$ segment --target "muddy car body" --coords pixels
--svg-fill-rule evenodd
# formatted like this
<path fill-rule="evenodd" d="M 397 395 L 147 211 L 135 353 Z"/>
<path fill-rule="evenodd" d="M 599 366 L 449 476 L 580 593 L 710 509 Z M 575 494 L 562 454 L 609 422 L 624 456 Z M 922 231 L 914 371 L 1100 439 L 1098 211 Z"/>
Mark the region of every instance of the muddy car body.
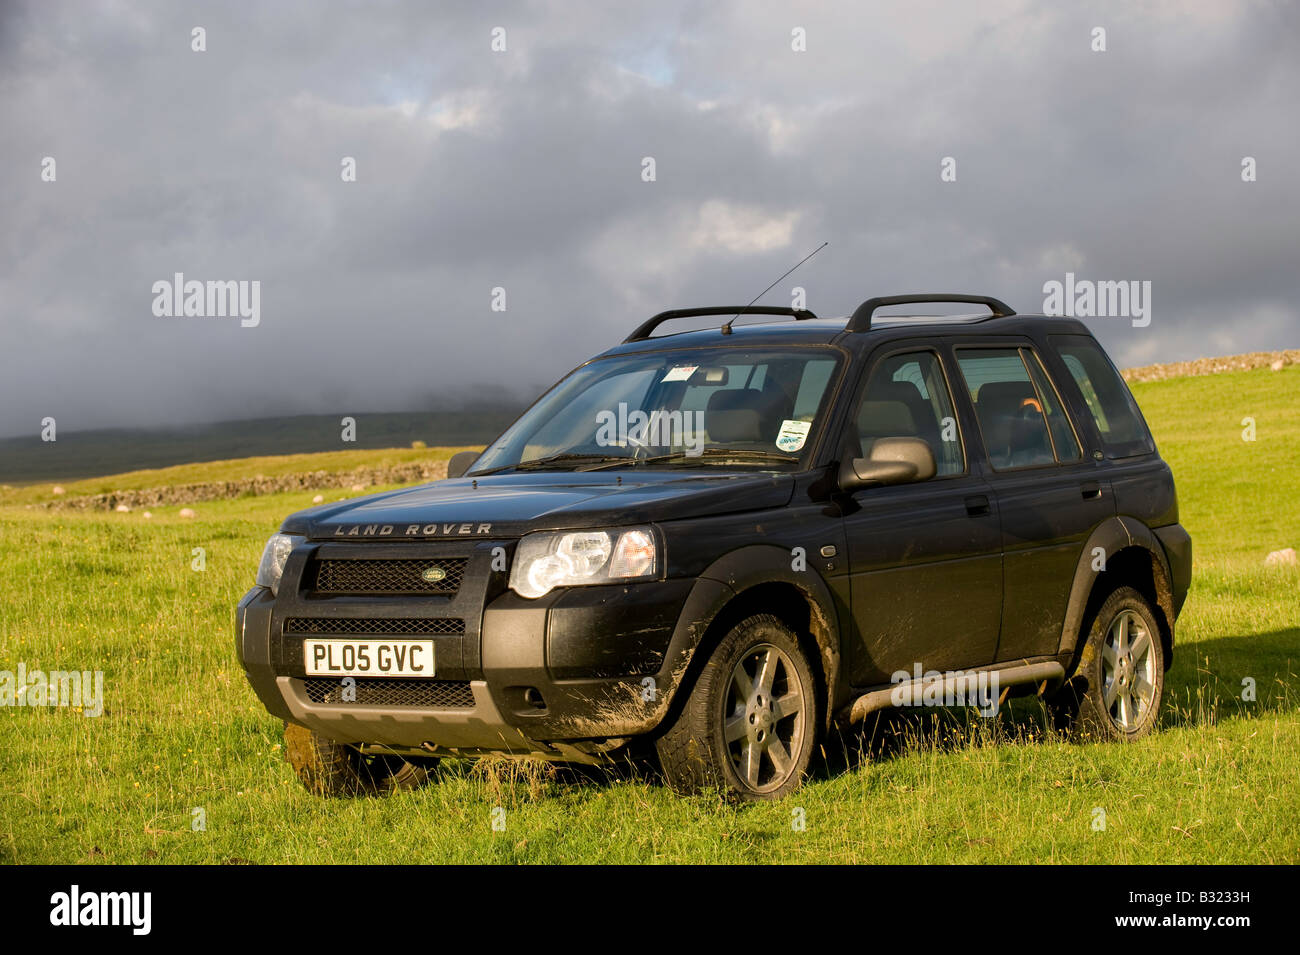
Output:
<path fill-rule="evenodd" d="M 709 309 L 664 313 L 560 381 L 467 468 L 457 459 L 447 480 L 317 507 L 290 516 L 267 547 L 257 586 L 239 602 L 236 625 L 239 658 L 260 700 L 287 724 L 290 758 L 309 787 L 324 793 L 380 789 L 422 778 L 432 757 L 506 752 L 588 762 L 610 759 L 638 741 L 653 743 L 669 781 L 684 792 L 715 784 L 746 798 L 773 798 L 799 785 L 820 732 L 897 702 L 900 686 L 977 672 L 1011 693 L 1040 692 L 1063 723 L 1122 741 L 1153 727 L 1191 567 L 1190 539 L 1179 524 L 1174 482 L 1122 380 L 1084 325 L 1074 319 L 1018 315 L 992 298 L 941 295 L 869 300 L 848 319 L 818 319 L 803 311 L 762 309 L 787 319 L 654 336 L 668 319 L 741 310 Z M 993 314 L 932 319 L 874 316 L 879 307 L 916 301 L 974 301 Z M 699 425 L 702 436 L 650 432 L 673 412 Z"/>

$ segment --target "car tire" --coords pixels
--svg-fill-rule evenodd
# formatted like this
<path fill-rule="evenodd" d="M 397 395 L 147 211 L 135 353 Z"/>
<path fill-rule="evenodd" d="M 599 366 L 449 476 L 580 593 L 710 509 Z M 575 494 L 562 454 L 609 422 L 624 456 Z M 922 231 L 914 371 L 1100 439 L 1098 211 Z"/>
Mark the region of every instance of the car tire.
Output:
<path fill-rule="evenodd" d="M 1158 723 L 1164 685 L 1164 650 L 1155 614 L 1146 598 L 1132 587 L 1120 587 L 1108 596 L 1094 616 L 1078 664 L 1071 679 L 1047 701 L 1055 729 L 1086 740 L 1133 741 L 1148 735 Z"/>
<path fill-rule="evenodd" d="M 815 748 L 818 723 L 818 694 L 813 672 L 795 634 L 775 616 L 761 613 L 739 622 L 723 638 L 705 664 L 674 724 L 655 742 L 661 766 L 672 789 L 687 794 L 714 787 L 737 799 L 755 801 L 780 799 L 800 786 Z"/>
<path fill-rule="evenodd" d="M 426 782 L 437 763 L 436 757 L 420 758 L 416 762 L 393 755 L 364 755 L 353 746 L 335 741 L 297 724 L 286 723 L 284 733 L 286 758 L 307 790 L 315 795 L 326 797 L 343 797 L 365 795 L 385 795 L 393 792 L 418 788 Z"/>

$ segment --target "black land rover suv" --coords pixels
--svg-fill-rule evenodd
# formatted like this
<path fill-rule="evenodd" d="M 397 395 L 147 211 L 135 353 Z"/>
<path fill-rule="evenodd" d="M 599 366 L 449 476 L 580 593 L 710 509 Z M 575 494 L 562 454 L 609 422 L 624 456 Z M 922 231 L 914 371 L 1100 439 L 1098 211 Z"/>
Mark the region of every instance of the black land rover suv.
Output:
<path fill-rule="evenodd" d="M 290 516 L 267 544 L 254 587 L 237 606 L 237 646 L 248 679 L 268 710 L 286 721 L 286 754 L 306 785 L 320 794 L 372 792 L 417 784 L 440 756 L 506 752 L 588 763 L 609 760 L 637 742 L 652 743 L 668 781 L 683 792 L 716 785 L 746 799 L 778 798 L 800 785 L 821 732 L 892 705 L 966 703 L 991 713 L 1009 694 L 1040 693 L 1062 725 L 1115 741 L 1141 737 L 1155 725 L 1191 570 L 1191 539 L 1179 524 L 1174 483 L 1127 388 L 1087 328 L 1075 319 L 1017 315 L 997 299 L 966 295 L 911 295 L 870 299 L 845 321 L 782 308 L 706 308 L 664 312 L 557 383 L 481 454 L 453 458 L 446 481 L 316 507 Z M 653 336 L 666 320 L 741 313 L 794 318 Z M 874 316 L 879 307 L 922 302 L 977 303 L 992 314 L 934 317 Z"/>

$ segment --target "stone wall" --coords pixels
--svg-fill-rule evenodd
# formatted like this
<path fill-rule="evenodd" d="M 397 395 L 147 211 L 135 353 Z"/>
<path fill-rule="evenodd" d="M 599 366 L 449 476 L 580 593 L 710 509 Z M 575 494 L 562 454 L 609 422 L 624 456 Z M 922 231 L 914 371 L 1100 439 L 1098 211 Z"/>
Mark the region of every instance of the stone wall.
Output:
<path fill-rule="evenodd" d="M 134 509 L 144 507 L 174 505 L 295 491 L 345 489 L 360 493 L 357 488 L 369 489 L 378 486 L 398 484 L 415 484 L 446 478 L 447 460 L 382 468 L 360 468 L 345 472 L 318 471 L 268 477 L 260 475 L 245 479 L 145 489 L 115 491 L 96 495 L 50 501 L 38 506 L 57 509 L 114 510 L 121 504 Z"/>
<path fill-rule="evenodd" d="M 1287 365 L 1300 363 L 1300 350 L 1249 353 L 1240 355 L 1201 359 L 1190 361 L 1151 365 L 1123 370 L 1122 374 L 1128 382 L 1145 382 L 1183 376 L 1197 376 L 1225 372 L 1268 368 L 1279 370 Z"/>

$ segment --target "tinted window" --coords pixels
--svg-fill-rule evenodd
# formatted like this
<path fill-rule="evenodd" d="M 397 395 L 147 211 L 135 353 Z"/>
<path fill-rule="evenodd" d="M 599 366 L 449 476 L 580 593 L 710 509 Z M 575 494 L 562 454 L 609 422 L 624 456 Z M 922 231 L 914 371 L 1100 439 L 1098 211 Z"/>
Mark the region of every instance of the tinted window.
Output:
<path fill-rule="evenodd" d="M 619 401 L 630 403 L 634 407 L 640 407 L 656 379 L 657 369 L 644 367 L 622 370 L 594 383 L 592 387 L 576 396 L 564 415 L 553 415 L 531 435 L 522 453 L 523 459 L 533 459 L 560 452 L 572 446 L 580 444 L 594 431 L 596 416 L 603 409 L 616 406 Z"/>
<path fill-rule="evenodd" d="M 932 352 L 925 351 L 889 356 L 875 365 L 856 412 L 853 430 L 859 446 L 849 450 L 855 456 L 869 456 L 874 442 L 880 438 L 897 437 L 920 437 L 928 443 L 935 457 L 937 476 L 959 474 L 965 471 L 964 457 L 951 399 L 938 357 Z"/>
<path fill-rule="evenodd" d="M 596 467 L 738 467 L 795 470 L 806 465 L 841 367 L 839 352 L 822 346 L 786 348 L 696 348 L 613 355 L 586 363 L 545 394 L 479 458 L 473 475 L 519 467 L 568 470 Z"/>
<path fill-rule="evenodd" d="M 755 372 L 754 365 L 723 365 L 724 372 L 701 376 L 698 384 L 688 382 L 681 399 L 680 405 L 683 410 L 703 411 L 714 393 L 720 390 L 745 388 L 749 379 Z"/>
<path fill-rule="evenodd" d="M 811 421 L 817 410 L 831 380 L 836 364 L 833 359 L 811 360 L 804 365 L 800 382 L 794 403 L 794 418 Z"/>
<path fill-rule="evenodd" d="M 970 393 L 991 465 L 998 470 L 1054 464 L 1056 459 L 1041 397 L 1018 348 L 1002 349 L 957 349 L 958 362 Z"/>
<path fill-rule="evenodd" d="M 1048 338 L 1059 352 L 1066 367 L 1074 379 L 1095 422 L 1106 454 L 1112 457 L 1120 457 L 1151 452 L 1154 444 L 1136 403 L 1122 378 L 1100 346 L 1088 335 L 1061 335 Z"/>
<path fill-rule="evenodd" d="M 1036 354 L 1030 349 L 1022 349 L 1022 356 L 1033 380 L 1041 400 L 1041 407 L 1047 422 L 1057 460 L 1061 462 L 1072 462 L 1082 460 L 1082 451 L 1076 435 L 1055 389 Z"/>

